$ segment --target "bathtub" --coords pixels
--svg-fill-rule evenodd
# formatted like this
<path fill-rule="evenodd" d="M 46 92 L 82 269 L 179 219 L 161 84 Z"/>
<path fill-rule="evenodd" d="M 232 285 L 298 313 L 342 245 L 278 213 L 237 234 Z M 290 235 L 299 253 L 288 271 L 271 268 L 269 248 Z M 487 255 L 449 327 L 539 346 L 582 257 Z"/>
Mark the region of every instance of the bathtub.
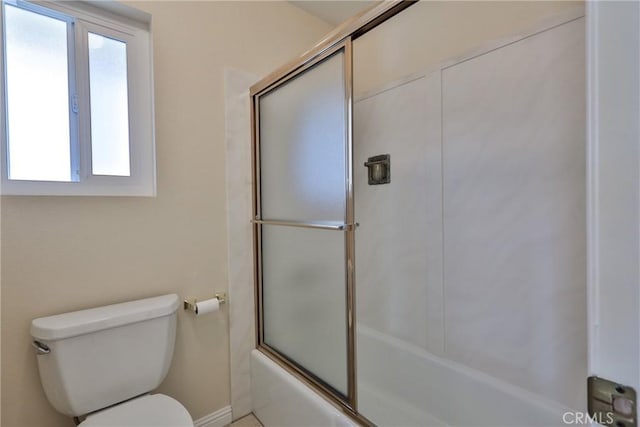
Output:
<path fill-rule="evenodd" d="M 417 347 L 358 324 L 357 334 L 358 370 L 358 411 L 379 426 L 471 426 L 486 427 L 509 426 L 563 426 L 563 414 L 573 410 L 469 368 L 435 356 Z M 358 425 L 310 388 L 259 351 L 253 350 L 251 360 L 253 411 L 265 427 L 337 426 L 349 427 Z M 403 366 L 403 369 L 383 369 L 387 367 Z"/>
<path fill-rule="evenodd" d="M 251 356 L 251 390 L 253 405 L 253 412 L 265 427 L 357 427 L 357 424 L 305 384 L 289 373 L 258 350 L 253 350 Z"/>
<path fill-rule="evenodd" d="M 431 354 L 422 349 L 359 324 L 357 331 L 359 412 L 380 426 L 519 426 L 563 426 L 563 413 L 573 410 L 477 371 Z M 380 369 L 386 365 L 394 369 Z"/>

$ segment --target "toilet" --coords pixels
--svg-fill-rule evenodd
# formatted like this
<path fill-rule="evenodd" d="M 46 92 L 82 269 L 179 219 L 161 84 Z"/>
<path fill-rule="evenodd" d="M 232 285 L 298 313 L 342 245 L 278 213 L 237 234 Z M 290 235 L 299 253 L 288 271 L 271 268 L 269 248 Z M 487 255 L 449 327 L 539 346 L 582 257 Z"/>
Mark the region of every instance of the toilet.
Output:
<path fill-rule="evenodd" d="M 193 427 L 193 420 L 183 405 L 171 397 L 161 394 L 150 394 L 166 377 L 173 355 L 176 331 L 177 312 L 180 302 L 178 295 L 172 294 L 40 318 L 32 320 L 31 329 L 41 381 L 48 400 L 57 411 L 79 420 L 85 418 L 79 425 L 83 427 L 150 426 Z"/>

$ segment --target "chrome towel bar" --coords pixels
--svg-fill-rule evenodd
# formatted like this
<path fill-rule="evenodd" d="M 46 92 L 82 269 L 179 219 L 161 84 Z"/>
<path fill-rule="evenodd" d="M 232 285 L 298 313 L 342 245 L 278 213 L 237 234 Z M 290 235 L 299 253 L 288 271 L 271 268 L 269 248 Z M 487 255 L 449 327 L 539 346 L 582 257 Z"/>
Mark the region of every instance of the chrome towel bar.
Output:
<path fill-rule="evenodd" d="M 289 221 L 263 220 L 255 219 L 250 221 L 254 224 L 267 225 L 287 226 L 316 229 L 334 230 L 341 231 L 350 230 L 360 225 L 358 223 L 350 224 L 342 224 L 320 223 L 313 223 L 301 222 Z"/>

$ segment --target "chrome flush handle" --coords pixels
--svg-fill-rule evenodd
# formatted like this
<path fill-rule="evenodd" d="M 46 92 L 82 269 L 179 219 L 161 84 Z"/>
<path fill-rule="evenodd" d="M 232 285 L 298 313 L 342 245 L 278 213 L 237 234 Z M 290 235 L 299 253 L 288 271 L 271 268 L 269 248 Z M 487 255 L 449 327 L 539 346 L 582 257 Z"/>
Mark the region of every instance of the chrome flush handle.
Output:
<path fill-rule="evenodd" d="M 47 354 L 51 352 L 50 348 L 47 345 L 35 340 L 32 343 L 32 347 L 36 348 L 37 352 L 38 355 L 42 355 Z"/>

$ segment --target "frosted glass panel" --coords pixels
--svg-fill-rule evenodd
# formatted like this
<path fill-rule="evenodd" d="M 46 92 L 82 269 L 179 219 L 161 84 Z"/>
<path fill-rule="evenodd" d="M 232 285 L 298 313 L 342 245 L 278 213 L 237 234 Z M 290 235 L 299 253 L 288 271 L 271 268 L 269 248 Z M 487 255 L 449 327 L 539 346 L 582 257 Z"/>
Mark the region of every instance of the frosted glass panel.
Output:
<path fill-rule="evenodd" d="M 5 4 L 6 61 L 9 174 L 9 179 L 22 180 L 71 181 L 67 37 L 67 26 L 66 22 Z"/>
<path fill-rule="evenodd" d="M 91 116 L 92 171 L 94 175 L 130 176 L 128 105 L 127 72 L 126 43 L 95 34 L 88 33 L 90 80 Z"/>
<path fill-rule="evenodd" d="M 344 55 L 341 51 L 295 79 L 259 98 L 260 124 L 262 215 L 263 219 L 274 219 L 304 221 L 344 221 L 345 198 L 345 94 L 343 73 L 344 69 Z"/>
<path fill-rule="evenodd" d="M 585 208 L 585 139 L 584 22 L 574 21 L 448 68 L 442 73 L 443 127 L 444 256 L 445 346 L 448 358 L 571 408 L 583 410 L 586 402 L 587 348 Z"/>
<path fill-rule="evenodd" d="M 503 45 L 504 41 L 483 40 L 486 35 L 474 30 L 478 43 L 472 57 L 460 58 L 455 45 L 443 65 L 421 75 L 410 65 L 439 57 L 427 48 L 422 58 L 400 55 L 392 74 L 360 62 L 377 41 L 388 41 L 394 34 L 413 34 L 426 40 L 436 34 L 411 13 L 422 13 L 418 4 L 386 22 L 353 42 L 355 87 L 367 87 L 368 95 L 354 101 L 354 171 L 356 238 L 356 326 L 358 411 L 378 426 L 563 426 L 563 411 L 585 411 L 587 367 L 585 205 L 585 144 L 584 17 Z M 390 185 L 368 186 L 366 169 L 361 166 L 370 156 L 389 152 L 392 164 Z M 462 16 L 474 16 L 475 6 L 460 2 L 444 2 L 432 12 L 441 14 L 443 26 Z M 396 80 L 403 69 L 412 79 Z M 496 9 L 521 7 L 507 2 Z"/>
<path fill-rule="evenodd" d="M 262 226 L 264 342 L 274 348 L 343 394 L 347 395 L 347 339 L 345 269 L 345 236 L 343 232 L 274 226 Z"/>

